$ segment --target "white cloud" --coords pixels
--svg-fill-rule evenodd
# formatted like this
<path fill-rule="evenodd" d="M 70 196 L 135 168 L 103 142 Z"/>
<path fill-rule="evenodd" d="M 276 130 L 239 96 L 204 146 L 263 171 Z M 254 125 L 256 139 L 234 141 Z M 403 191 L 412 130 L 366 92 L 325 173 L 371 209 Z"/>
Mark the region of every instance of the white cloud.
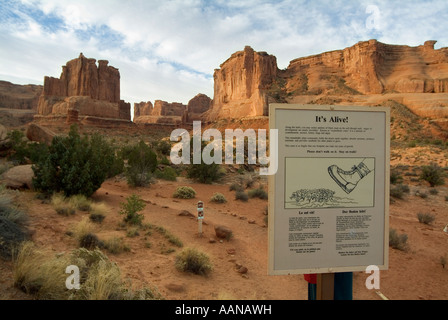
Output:
<path fill-rule="evenodd" d="M 12 78 L 34 79 L 42 83 L 44 75 L 59 76 L 63 65 L 83 52 L 87 57 L 109 60 L 109 64 L 120 69 L 122 98 L 130 102 L 135 102 L 159 99 L 186 103 L 199 92 L 213 96 L 213 71 L 233 53 L 249 45 L 258 51 L 265 51 L 276 56 L 279 68 L 286 68 L 291 60 L 304 56 L 347 47 L 357 42 L 374 38 L 386 43 L 418 45 L 429 39 L 439 40 L 438 46 L 448 46 L 448 23 L 446 17 L 448 6 L 445 0 L 399 2 L 382 0 L 338 1 L 316 1 L 294 0 L 271 1 L 261 0 L 239 1 L 178 0 L 168 1 L 144 0 L 123 1 L 119 0 L 96 1 L 86 0 L 4 0 L 0 7 L 0 76 Z M 371 4 L 379 9 L 379 17 L 374 29 L 366 27 L 366 21 L 372 15 L 365 10 Z"/>

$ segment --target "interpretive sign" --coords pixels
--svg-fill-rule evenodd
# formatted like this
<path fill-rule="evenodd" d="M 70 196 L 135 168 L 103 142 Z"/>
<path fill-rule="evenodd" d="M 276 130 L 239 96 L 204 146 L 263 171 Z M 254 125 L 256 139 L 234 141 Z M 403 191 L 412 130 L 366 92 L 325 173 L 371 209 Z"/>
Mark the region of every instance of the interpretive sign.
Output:
<path fill-rule="evenodd" d="M 276 174 L 269 177 L 269 274 L 329 273 L 334 272 L 363 271 L 370 265 L 377 265 L 381 270 L 388 269 L 389 164 L 390 114 L 388 108 L 376 107 L 270 104 L 270 129 L 278 129 L 278 169 Z"/>

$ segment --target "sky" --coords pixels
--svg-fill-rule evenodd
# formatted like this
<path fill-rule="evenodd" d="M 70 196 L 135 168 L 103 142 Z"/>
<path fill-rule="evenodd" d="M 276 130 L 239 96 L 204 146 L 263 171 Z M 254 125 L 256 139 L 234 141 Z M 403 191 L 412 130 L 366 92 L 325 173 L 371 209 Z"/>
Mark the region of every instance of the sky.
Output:
<path fill-rule="evenodd" d="M 108 60 L 110 65 L 119 69 L 121 78 L 121 98 L 132 105 L 136 102 L 161 100 L 186 103 L 200 92 L 213 98 L 213 72 L 235 52 L 243 50 L 246 45 L 251 46 L 256 51 L 263 51 L 276 56 L 279 69 L 285 69 L 292 59 L 349 47 L 360 41 L 375 39 L 384 43 L 414 46 L 422 45 L 426 40 L 437 40 L 435 48 L 448 47 L 448 0 L 399 1 L 395 0 L 361 0 L 357 1 L 323 0 L 94 0 L 0 0 L 0 79 L 18 84 L 43 84 L 44 76 L 59 77 L 66 62 L 78 57 L 81 51 L 86 57 L 98 60 Z"/>

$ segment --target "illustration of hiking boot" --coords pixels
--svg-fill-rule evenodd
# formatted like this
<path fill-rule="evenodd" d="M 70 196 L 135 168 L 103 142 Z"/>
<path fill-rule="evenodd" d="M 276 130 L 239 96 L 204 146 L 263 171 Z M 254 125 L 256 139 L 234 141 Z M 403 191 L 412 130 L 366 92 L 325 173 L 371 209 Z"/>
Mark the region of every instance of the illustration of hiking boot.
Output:
<path fill-rule="evenodd" d="M 332 165 L 328 167 L 328 171 L 330 175 L 337 184 L 348 194 L 353 191 L 356 187 L 359 181 L 367 175 L 370 171 L 368 167 L 362 162 L 357 166 L 353 166 L 351 171 L 345 171 L 341 169 L 336 165 Z"/>

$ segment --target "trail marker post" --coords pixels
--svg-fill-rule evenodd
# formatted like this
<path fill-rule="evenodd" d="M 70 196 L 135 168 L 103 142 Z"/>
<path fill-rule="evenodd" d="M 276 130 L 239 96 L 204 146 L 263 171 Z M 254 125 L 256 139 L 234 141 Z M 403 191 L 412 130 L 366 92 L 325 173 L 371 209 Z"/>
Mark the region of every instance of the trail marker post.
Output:
<path fill-rule="evenodd" d="M 204 218 L 203 206 L 203 202 L 202 201 L 198 201 L 197 205 L 198 217 L 197 215 L 198 225 L 198 230 L 199 236 L 203 237 L 202 236 L 202 222 Z"/>

